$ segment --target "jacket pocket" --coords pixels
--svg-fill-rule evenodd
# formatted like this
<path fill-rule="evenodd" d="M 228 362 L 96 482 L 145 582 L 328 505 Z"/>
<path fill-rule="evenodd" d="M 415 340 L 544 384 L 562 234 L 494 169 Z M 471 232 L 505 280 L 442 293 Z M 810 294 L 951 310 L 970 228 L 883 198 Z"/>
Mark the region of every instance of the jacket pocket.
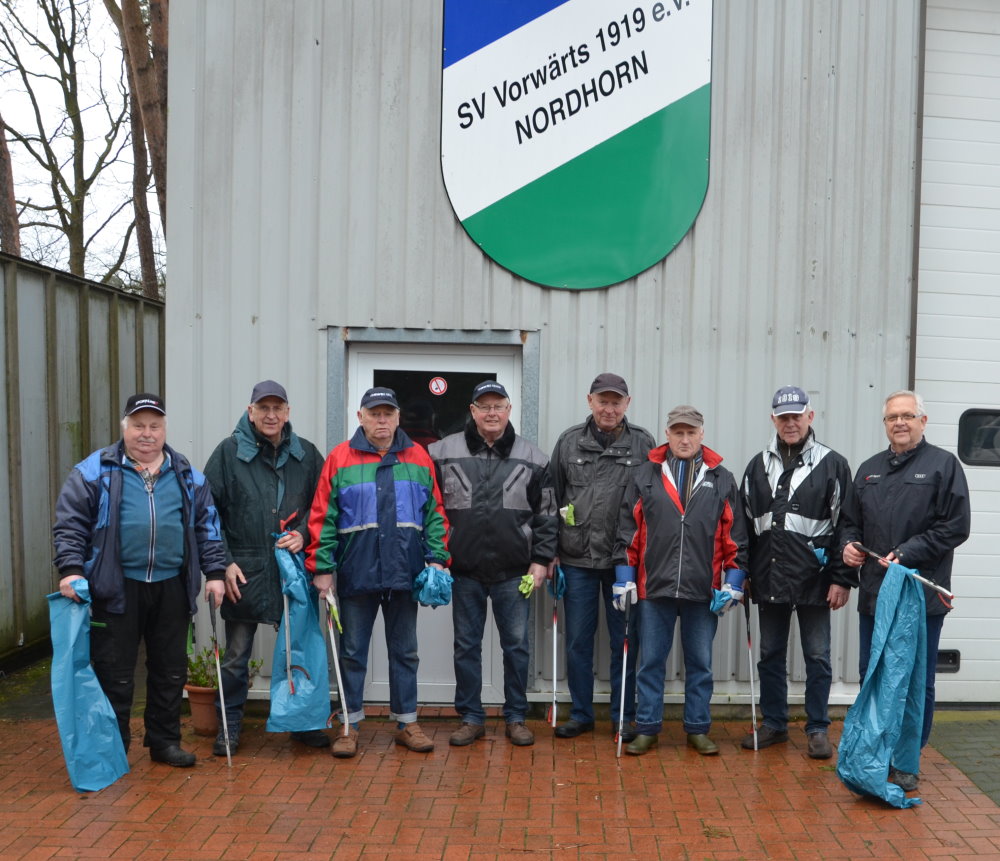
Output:
<path fill-rule="evenodd" d="M 443 484 L 442 493 L 445 507 L 451 509 L 471 509 L 472 502 L 471 481 L 458 464 L 446 464 L 442 472 Z"/>
<path fill-rule="evenodd" d="M 505 479 L 503 487 L 503 509 L 508 510 L 530 510 L 527 490 L 531 475 L 528 467 L 522 464 L 517 466 L 509 478 Z"/>

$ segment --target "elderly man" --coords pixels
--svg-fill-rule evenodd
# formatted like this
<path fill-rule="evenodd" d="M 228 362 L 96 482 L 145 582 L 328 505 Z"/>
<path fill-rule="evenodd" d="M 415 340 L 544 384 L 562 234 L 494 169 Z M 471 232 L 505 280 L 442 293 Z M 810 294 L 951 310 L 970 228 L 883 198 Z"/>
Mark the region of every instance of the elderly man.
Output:
<path fill-rule="evenodd" d="M 712 607 L 713 591 L 731 583 L 732 594 L 739 593 L 747 566 L 747 544 L 744 521 L 740 515 L 738 486 L 732 474 L 721 465 L 722 457 L 704 445 L 704 418 L 693 406 L 683 405 L 670 410 L 667 421 L 667 444 L 651 451 L 648 462 L 634 472 L 623 502 L 616 558 L 619 562 L 614 590 L 619 608 L 637 592 L 643 615 L 639 643 L 637 734 L 625 750 L 632 755 L 643 755 L 655 745 L 662 726 L 666 663 L 673 643 L 675 625 L 679 619 L 685 667 L 684 727 L 688 745 L 702 755 L 716 755 L 719 749 L 708 734 L 711 726 L 710 703 L 713 691 L 712 646 L 719 619 Z"/>
<path fill-rule="evenodd" d="M 131 740 L 129 721 L 133 697 L 135 666 L 140 639 L 146 643 L 147 693 L 144 742 L 152 760 L 178 767 L 194 766 L 195 755 L 180 748 L 180 709 L 187 672 L 186 637 L 204 571 L 207 599 L 221 603 L 224 594 L 225 558 L 214 501 L 205 478 L 183 456 L 165 444 L 167 424 L 164 401 L 156 394 L 140 393 L 128 398 L 121 426 L 123 439 L 91 454 L 73 468 L 57 500 L 53 534 L 60 593 L 77 601 L 72 581 L 87 578 L 92 599 L 91 655 L 95 673 L 116 715 L 126 752 Z"/>
<path fill-rule="evenodd" d="M 920 571 L 921 575 L 950 591 L 954 550 L 969 537 L 971 524 L 969 492 L 963 469 L 955 456 L 924 439 L 927 417 L 923 400 L 917 393 L 905 390 L 892 393 L 884 401 L 883 422 L 890 447 L 865 461 L 855 475 L 852 492 L 848 495 L 838 536 L 844 564 L 860 570 L 859 618 L 860 622 L 859 671 L 862 681 L 867 673 L 874 630 L 876 601 L 889 561 Z M 937 653 L 945 614 L 950 609 L 935 591 L 925 588 L 927 640 L 925 702 L 921 746 L 927 745 L 933 721 Z M 918 788 L 918 775 L 893 769 L 889 777 L 907 792 Z M 854 545 L 855 541 L 883 555 L 885 561 L 871 559 Z"/>
<path fill-rule="evenodd" d="M 474 387 L 466 429 L 429 446 L 443 490 L 444 503 L 452 528 L 448 545 L 452 553 L 453 593 L 454 660 L 456 684 L 455 707 L 463 723 L 450 737 L 450 745 L 465 746 L 484 736 L 485 713 L 482 703 L 482 645 L 489 599 L 503 650 L 506 736 L 517 746 L 532 745 L 535 737 L 525 723 L 528 705 L 526 695 L 529 660 L 528 626 L 529 604 L 518 587 L 527 572 L 535 589 L 543 583 L 555 553 L 558 523 L 548 459 L 541 450 L 515 433 L 510 421 L 511 402 L 503 384 L 487 379 Z"/>
<path fill-rule="evenodd" d="M 389 663 L 390 713 L 397 722 L 395 743 L 417 752 L 431 752 L 434 743 L 417 724 L 417 603 L 411 595 L 416 576 L 428 565 L 441 568 L 449 561 L 445 541 L 447 527 L 433 465 L 425 449 L 412 441 L 399 427 L 400 411 L 394 390 L 378 386 L 364 393 L 357 416 L 360 425 L 353 437 L 334 448 L 325 461 L 312 505 L 309 524 L 310 540 L 306 564 L 321 595 L 333 588 L 334 574 L 343 630 L 340 658 L 344 688 L 341 692 L 348 732 L 334 740 L 332 755 L 345 759 L 357 753 L 359 722 L 364 719 L 363 696 L 371 634 L 378 612 L 382 612 Z"/>
<path fill-rule="evenodd" d="M 741 493 L 748 526 L 750 553 L 750 594 L 758 609 L 760 629 L 760 702 L 764 722 L 755 742 L 760 749 L 788 741 L 788 717 L 786 657 L 792 612 L 796 614 L 806 669 L 805 707 L 808 756 L 818 759 L 830 758 L 828 701 L 832 678 L 830 655 L 830 612 L 846 605 L 855 573 L 845 566 L 836 550 L 834 534 L 851 477 L 846 459 L 817 440 L 812 427 L 814 416 L 808 394 L 797 386 L 781 387 L 772 398 L 771 419 L 776 431 L 768 447 L 746 466 Z M 742 740 L 742 748 L 754 750 L 755 738 L 752 733 Z"/>
<path fill-rule="evenodd" d="M 243 715 L 249 687 L 249 661 L 258 624 L 278 625 L 282 615 L 281 583 L 274 548 L 284 548 L 295 554 L 303 549 L 307 533 L 308 514 L 324 459 L 313 444 L 295 434 L 289 421 L 290 409 L 285 388 L 271 379 L 254 385 L 247 409 L 241 415 L 232 434 L 218 444 L 204 469 L 221 517 L 226 551 L 226 600 L 220 613 L 225 621 L 226 649 L 221 671 L 231 754 L 238 749 Z M 292 738 L 312 747 L 329 747 L 329 738 L 321 729 L 292 733 Z M 226 756 L 225 734 L 221 728 L 212 750 L 216 756 Z M 276 542 L 273 536 L 282 532 L 282 522 L 286 530 Z"/>
<path fill-rule="evenodd" d="M 656 442 L 646 429 L 630 424 L 625 415 L 631 401 L 625 379 L 613 373 L 601 373 L 592 383 L 586 401 L 591 414 L 583 423 L 572 426 L 561 434 L 552 453 L 551 469 L 560 516 L 558 560 L 566 579 L 565 606 L 567 675 L 572 704 L 569 720 L 554 730 L 558 738 L 573 738 L 594 729 L 594 644 L 602 596 L 611 647 L 610 677 L 612 689 L 610 707 L 613 728 L 618 726 L 622 683 L 623 615 L 614 609 L 612 590 L 615 578 L 613 555 L 622 498 L 633 470 L 644 462 Z M 637 649 L 629 652 L 625 683 L 625 726 L 631 728 L 635 718 L 635 664 Z M 634 611 L 630 621 L 632 632 L 638 632 L 638 613 Z M 621 735 L 626 742 L 635 737 L 630 728 Z"/>

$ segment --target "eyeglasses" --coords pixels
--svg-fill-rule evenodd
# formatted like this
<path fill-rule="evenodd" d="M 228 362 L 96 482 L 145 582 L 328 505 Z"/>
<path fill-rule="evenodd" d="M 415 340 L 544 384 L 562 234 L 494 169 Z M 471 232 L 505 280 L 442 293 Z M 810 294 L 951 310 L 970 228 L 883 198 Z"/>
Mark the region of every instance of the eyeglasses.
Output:
<path fill-rule="evenodd" d="M 888 425 L 894 424 L 899 421 L 902 421 L 908 423 L 920 418 L 923 414 L 904 413 L 900 414 L 888 415 L 883 418 L 883 422 Z"/>
<path fill-rule="evenodd" d="M 501 404 L 481 405 L 477 403 L 472 403 L 472 406 L 479 412 L 485 414 L 493 413 L 497 414 L 501 414 L 509 410 L 510 404 Z"/>

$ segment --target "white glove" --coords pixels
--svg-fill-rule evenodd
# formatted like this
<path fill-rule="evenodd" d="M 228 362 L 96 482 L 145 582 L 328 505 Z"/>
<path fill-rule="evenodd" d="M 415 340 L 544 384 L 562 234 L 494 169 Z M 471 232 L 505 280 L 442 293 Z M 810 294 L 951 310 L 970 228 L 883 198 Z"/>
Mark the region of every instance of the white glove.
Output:
<path fill-rule="evenodd" d="M 625 583 L 618 582 L 613 585 L 612 590 L 614 607 L 619 611 L 624 612 L 628 603 L 634 603 L 638 600 L 636 585 L 634 581 L 624 582 Z"/>
<path fill-rule="evenodd" d="M 727 611 L 736 605 L 742 603 L 744 598 L 744 592 L 731 584 L 725 582 L 720 591 L 728 595 L 731 599 L 724 609 L 723 613 Z"/>

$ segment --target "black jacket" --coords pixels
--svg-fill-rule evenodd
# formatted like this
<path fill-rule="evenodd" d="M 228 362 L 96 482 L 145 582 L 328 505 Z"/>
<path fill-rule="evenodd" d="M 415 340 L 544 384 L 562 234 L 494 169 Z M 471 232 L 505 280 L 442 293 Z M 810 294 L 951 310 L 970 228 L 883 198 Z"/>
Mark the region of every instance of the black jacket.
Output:
<path fill-rule="evenodd" d="M 226 564 L 238 564 L 248 582 L 240 585 L 241 597 L 239 602 L 224 601 L 221 612 L 226 620 L 278 624 L 282 614 L 282 595 L 274 545 L 282 521 L 294 515 L 287 525 L 288 529 L 300 532 L 308 544 L 307 525 L 311 502 L 324 460 L 314 445 L 292 432 L 290 423 L 285 425 L 281 441 L 276 448 L 256 430 L 244 411 L 231 435 L 218 444 L 204 469 L 221 518 L 226 552 Z"/>
<path fill-rule="evenodd" d="M 548 458 L 540 449 L 516 434 L 510 423 L 492 447 L 487 445 L 470 418 L 463 432 L 452 434 L 428 448 L 434 462 L 449 524 L 448 548 L 452 555 L 451 573 L 487 583 L 494 583 L 524 575 L 532 562 L 547 565 L 555 557 L 558 521 Z"/>
<path fill-rule="evenodd" d="M 784 469 L 776 435 L 768 447 L 748 464 L 742 482 L 741 491 L 750 545 L 750 594 L 755 602 L 825 607 L 830 583 L 850 588 L 857 585 L 856 573 L 844 564 L 836 546 L 835 531 L 851 480 L 848 463 L 841 455 L 818 442 L 811 429 L 799 456 L 788 470 Z M 826 550 L 827 563 L 822 566 L 813 550 Z"/>
<path fill-rule="evenodd" d="M 888 448 L 864 462 L 858 470 L 844 506 L 838 534 L 838 546 L 841 550 L 849 541 L 860 541 L 867 547 L 883 555 L 895 550 L 900 564 L 919 571 L 922 576 L 950 590 L 953 553 L 970 535 L 971 517 L 969 492 L 963 469 L 954 455 L 923 440 L 915 449 L 898 455 Z M 874 616 L 877 597 L 886 570 L 870 557 L 861 568 L 859 613 Z M 925 587 L 927 612 L 931 615 L 947 613 L 947 609 L 934 591 Z"/>

